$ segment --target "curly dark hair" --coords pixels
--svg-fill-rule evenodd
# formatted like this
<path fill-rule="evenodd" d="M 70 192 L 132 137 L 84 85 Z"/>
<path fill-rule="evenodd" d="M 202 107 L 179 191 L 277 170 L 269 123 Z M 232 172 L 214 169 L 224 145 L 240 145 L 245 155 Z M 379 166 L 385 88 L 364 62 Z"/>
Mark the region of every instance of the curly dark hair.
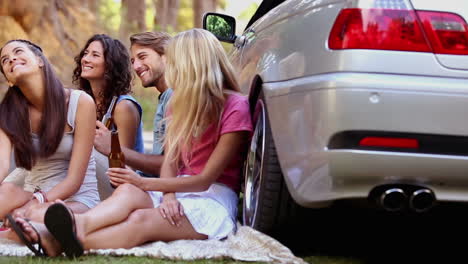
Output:
<path fill-rule="evenodd" d="M 100 105 L 96 105 L 97 119 L 101 120 L 106 111 L 109 106 L 113 96 L 118 96 L 132 93 L 131 87 L 132 73 L 129 53 L 121 41 L 112 38 L 105 34 L 96 34 L 89 39 L 79 54 L 74 59 L 76 63 L 76 67 L 73 72 L 73 83 L 90 95 L 95 99 L 89 81 L 81 77 L 82 69 L 81 60 L 84 55 L 85 51 L 93 41 L 100 41 L 103 47 L 104 52 L 105 70 L 104 76 L 105 82 L 105 87 L 97 97 L 102 98 Z"/>

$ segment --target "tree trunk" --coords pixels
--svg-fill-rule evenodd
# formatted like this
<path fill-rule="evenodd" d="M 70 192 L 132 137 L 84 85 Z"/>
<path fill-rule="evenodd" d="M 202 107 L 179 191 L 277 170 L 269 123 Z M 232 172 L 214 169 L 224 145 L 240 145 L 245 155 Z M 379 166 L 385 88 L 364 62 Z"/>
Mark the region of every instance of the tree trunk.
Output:
<path fill-rule="evenodd" d="M 170 0 L 169 13 L 168 11 L 169 16 L 168 18 L 169 22 L 168 23 L 172 30 L 177 31 L 177 26 L 178 26 L 177 22 L 178 12 L 180 4 L 180 1 L 178 0 L 172 0 L 171 2 Z"/>
<path fill-rule="evenodd" d="M 216 9 L 218 2 L 217 0 L 194 0 L 193 4 L 194 18 L 194 27 L 199 28 L 203 27 L 202 26 L 202 22 L 203 16 L 206 12 L 212 12 L 216 11 Z"/>
<path fill-rule="evenodd" d="M 0 24 L 6 30 L 0 30 L 0 43 L 4 43 L 9 40 L 18 38 L 31 40 L 41 46 L 49 61 L 54 65 L 54 69 L 66 86 L 71 86 L 71 69 L 76 66 L 73 60 L 85 42 L 92 34 L 102 31 L 94 18 L 87 13 L 88 9 L 97 11 L 99 4 L 102 6 L 104 0 L 86 0 L 82 1 L 70 0 L 0 0 Z M 0 89 L 6 85 L 4 80 L 0 77 Z M 0 91 L 0 99 L 2 95 L 2 91 Z"/>
<path fill-rule="evenodd" d="M 141 32 L 146 30 L 145 17 L 145 0 L 121 0 L 121 17 L 120 32 L 120 36 L 121 40 L 127 40 L 130 34 Z"/>
<path fill-rule="evenodd" d="M 72 56 L 73 52 L 71 49 L 71 44 L 76 46 L 77 44 L 76 40 L 64 29 L 63 25 L 59 19 L 59 10 L 64 14 L 64 16 L 72 18 L 69 13 L 68 10 L 61 0 L 51 0 L 44 10 L 44 18 L 50 22 L 53 27 L 55 33 L 62 46 L 66 53 Z"/>
<path fill-rule="evenodd" d="M 0 16 L 10 16 L 14 18 L 21 26 L 25 32 L 30 32 L 33 27 L 41 20 L 42 16 L 42 10 L 48 5 L 54 4 L 50 0 L 46 1 L 36 1 L 20 0 L 12 1 L 4 0 L 0 0 Z"/>
<path fill-rule="evenodd" d="M 155 9 L 154 21 L 153 21 L 155 28 L 162 31 L 166 31 L 167 27 L 167 23 L 168 5 L 168 1 L 164 0 L 153 0 L 153 2 Z"/>
<path fill-rule="evenodd" d="M 153 0 L 155 8 L 154 24 L 156 28 L 162 31 L 177 31 L 177 17 L 180 4 L 180 0 Z"/>
<path fill-rule="evenodd" d="M 87 6 L 91 13 L 95 16 L 98 21 L 99 18 L 99 9 L 101 2 L 101 0 L 88 0 L 87 5 Z"/>

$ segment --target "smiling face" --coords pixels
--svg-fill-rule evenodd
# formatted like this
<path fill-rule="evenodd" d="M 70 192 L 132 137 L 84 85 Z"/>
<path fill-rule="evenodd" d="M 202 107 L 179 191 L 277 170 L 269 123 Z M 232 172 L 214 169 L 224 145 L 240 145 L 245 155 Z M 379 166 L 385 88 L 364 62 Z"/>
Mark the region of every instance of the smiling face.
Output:
<path fill-rule="evenodd" d="M 148 87 L 156 86 L 159 80 L 164 77 L 165 61 L 165 55 L 159 55 L 156 51 L 149 47 L 142 46 L 137 44 L 131 45 L 131 60 L 133 68 L 138 77 L 140 78 L 143 86 Z"/>
<path fill-rule="evenodd" d="M 81 59 L 81 77 L 88 80 L 99 79 L 104 78 L 105 68 L 104 49 L 102 43 L 99 41 L 92 41 L 89 45 L 85 50 L 82 58 Z"/>
<path fill-rule="evenodd" d="M 0 64 L 2 68 L 4 74 L 6 78 L 9 82 L 13 84 L 17 84 L 21 79 L 32 74 L 40 74 L 41 70 L 40 68 L 44 65 L 42 60 L 24 43 L 18 41 L 14 41 L 9 43 L 3 47 L 0 56 Z"/>

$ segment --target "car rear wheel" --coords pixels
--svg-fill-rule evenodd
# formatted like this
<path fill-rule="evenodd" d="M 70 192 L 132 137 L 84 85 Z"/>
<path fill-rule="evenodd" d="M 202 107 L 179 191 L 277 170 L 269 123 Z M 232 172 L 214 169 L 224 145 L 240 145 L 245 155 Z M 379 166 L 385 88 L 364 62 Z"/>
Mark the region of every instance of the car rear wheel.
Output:
<path fill-rule="evenodd" d="M 262 92 L 257 103 L 254 113 L 254 131 L 244 168 L 244 175 L 245 179 L 243 193 L 243 223 L 267 234 L 273 235 L 281 233 L 281 227 L 285 228 L 284 224 L 294 217 L 297 206 L 291 197 L 285 183 L 278 159 L 268 119 L 267 110 Z"/>

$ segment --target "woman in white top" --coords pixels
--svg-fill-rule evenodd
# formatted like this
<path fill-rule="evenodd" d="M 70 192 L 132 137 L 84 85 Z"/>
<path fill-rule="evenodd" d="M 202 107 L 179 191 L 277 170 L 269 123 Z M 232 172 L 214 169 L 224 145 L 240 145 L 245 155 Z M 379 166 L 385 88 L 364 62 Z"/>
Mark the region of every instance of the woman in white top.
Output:
<path fill-rule="evenodd" d="M 10 40 L 0 50 L 0 62 L 1 70 L 10 86 L 0 106 L 0 219 L 13 212 L 16 217 L 23 217 L 42 222 L 45 210 L 50 203 L 58 199 L 63 200 L 73 212 L 82 213 L 99 203 L 95 173 L 95 163 L 91 155 L 95 130 L 95 105 L 91 97 L 84 92 L 65 89 L 53 71 L 52 67 L 43 54 L 40 47 L 26 40 Z M 12 183 L 3 182 L 8 175 L 11 155 L 15 156 L 16 166 L 28 170 L 24 186 L 18 186 Z M 4 237 L 6 232 L 1 232 Z"/>

